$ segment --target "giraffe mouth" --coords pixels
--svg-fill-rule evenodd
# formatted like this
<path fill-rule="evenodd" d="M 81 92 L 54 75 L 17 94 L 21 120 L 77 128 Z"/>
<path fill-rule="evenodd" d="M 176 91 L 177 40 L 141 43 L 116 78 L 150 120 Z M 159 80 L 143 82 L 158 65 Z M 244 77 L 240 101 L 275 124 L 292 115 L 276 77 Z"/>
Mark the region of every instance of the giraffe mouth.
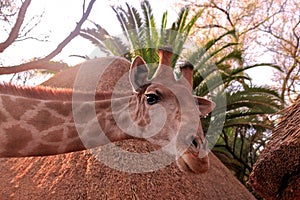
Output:
<path fill-rule="evenodd" d="M 177 159 L 177 163 L 180 169 L 185 172 L 189 173 L 198 174 L 207 172 L 209 167 L 209 163 L 208 156 L 202 157 L 196 156 L 195 154 L 191 153 L 184 153 L 182 156 Z"/>
<path fill-rule="evenodd" d="M 187 164 L 189 163 L 184 162 L 186 171 L 190 173 L 197 173 L 193 170 L 191 169 L 193 168 L 189 168 L 191 167 Z"/>
<path fill-rule="evenodd" d="M 193 174 L 197 173 L 197 172 L 193 170 L 185 160 L 181 157 L 179 159 L 178 157 L 177 163 L 181 171 L 191 174 Z"/>

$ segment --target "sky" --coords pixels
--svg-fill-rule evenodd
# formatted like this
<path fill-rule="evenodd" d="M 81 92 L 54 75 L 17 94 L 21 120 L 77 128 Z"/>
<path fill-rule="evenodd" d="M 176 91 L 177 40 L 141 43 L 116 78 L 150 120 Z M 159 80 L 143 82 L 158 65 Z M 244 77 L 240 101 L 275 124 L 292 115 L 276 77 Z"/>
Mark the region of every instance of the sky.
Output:
<path fill-rule="evenodd" d="M 44 13 L 40 23 L 36 26 L 32 32 L 32 35 L 42 40 L 45 36 L 49 36 L 48 42 L 40 42 L 33 39 L 15 43 L 4 52 L 1 56 L 0 61 L 8 65 L 12 65 L 19 64 L 21 60 L 27 60 L 36 57 L 41 57 L 52 51 L 74 28 L 81 17 L 82 11 L 82 0 L 33 0 L 26 15 L 25 21 L 31 19 L 34 15 L 38 15 Z M 117 18 L 110 5 L 114 3 L 118 3 L 123 1 L 118 1 L 98 0 L 95 3 L 91 13 L 88 19 L 93 21 L 105 28 L 111 35 L 118 35 L 122 33 Z M 54 58 L 54 60 L 61 60 L 69 64 L 73 65 L 83 60 L 73 57 L 69 57 L 69 55 L 88 55 L 96 48 L 86 40 L 80 37 L 77 37 L 64 48 L 63 52 Z M 171 19 L 176 17 L 176 13 L 172 7 L 174 1 L 168 0 L 162 0 L 158 1 L 151 1 L 151 5 L 156 19 L 161 19 L 162 14 L 167 8 L 169 11 L 169 21 L 175 21 Z M 139 8 L 140 0 L 131 0 L 127 3 L 138 6 Z M 83 25 L 85 26 L 93 27 L 91 23 L 87 22 Z M 2 40 L 1 35 L 0 38 Z"/>
<path fill-rule="evenodd" d="M 42 42 L 31 39 L 20 42 L 16 42 L 2 53 L 0 59 L 0 63 L 4 63 L 6 66 L 19 64 L 35 57 L 42 57 L 46 55 L 56 48 L 56 47 L 74 28 L 81 17 L 82 13 L 82 0 L 32 0 L 25 19 L 25 22 L 29 20 L 36 15 L 44 14 L 40 22 L 32 31 L 32 35 L 42 40 L 46 35 L 48 42 Z M 109 32 L 109 34 L 116 36 L 122 34 L 117 18 L 110 6 L 115 3 L 118 4 L 126 1 L 116 0 L 98 0 L 95 3 L 91 13 L 88 19 L 93 21 L 99 24 Z M 70 57 L 70 55 L 90 55 L 96 48 L 86 40 L 80 37 L 75 37 L 63 50 L 60 54 L 52 60 L 65 62 L 70 65 L 74 65 L 83 61 L 82 59 L 74 57 Z M 177 14 L 174 4 L 177 1 L 171 0 L 161 0 L 157 1 L 150 1 L 154 14 L 157 23 L 159 23 L 163 13 L 168 9 L 168 21 L 170 22 L 175 21 Z M 249 73 L 251 77 L 254 77 L 255 84 L 263 84 L 269 80 L 271 75 L 269 68 L 261 68 L 259 73 L 255 70 L 251 70 Z M 128 0 L 126 2 L 138 8 L 140 4 L 140 0 Z M 91 23 L 86 22 L 83 27 L 93 27 Z M 5 34 L 0 34 L 0 39 L 2 42 L 5 38 Z M 34 22 L 36 22 L 40 18 L 35 18 Z M 3 79 L 3 75 L 0 80 Z"/>

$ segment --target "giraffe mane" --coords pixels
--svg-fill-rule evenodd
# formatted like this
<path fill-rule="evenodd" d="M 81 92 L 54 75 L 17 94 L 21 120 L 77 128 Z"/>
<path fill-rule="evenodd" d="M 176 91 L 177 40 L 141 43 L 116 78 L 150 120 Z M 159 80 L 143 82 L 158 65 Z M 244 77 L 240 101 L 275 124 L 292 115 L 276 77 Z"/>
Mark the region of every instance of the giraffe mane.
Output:
<path fill-rule="evenodd" d="M 32 98 L 44 100 L 53 100 L 68 101 L 72 101 L 72 97 L 74 93 L 72 89 L 66 88 L 55 88 L 43 86 L 27 87 L 29 86 L 20 86 L 9 84 L 0 84 L 0 93 L 3 94 L 18 96 L 28 98 Z M 97 92 L 95 95 L 95 99 L 107 99 L 111 97 L 112 93 L 113 92 L 102 91 L 104 92 Z M 90 93 L 79 91 L 75 93 L 79 98 L 79 99 L 83 101 L 86 100 L 85 96 Z"/>

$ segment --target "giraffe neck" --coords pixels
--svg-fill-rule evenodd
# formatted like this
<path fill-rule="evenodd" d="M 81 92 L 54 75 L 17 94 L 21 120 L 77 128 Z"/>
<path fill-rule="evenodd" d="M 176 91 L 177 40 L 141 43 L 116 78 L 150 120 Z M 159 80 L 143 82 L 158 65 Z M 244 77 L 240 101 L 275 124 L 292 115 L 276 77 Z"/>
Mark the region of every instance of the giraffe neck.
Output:
<path fill-rule="evenodd" d="M 17 92 L 5 92 L 5 87 L 1 86 L 0 89 L 0 157 L 13 157 L 34 156 L 51 155 L 64 153 L 82 150 L 99 146 L 112 142 L 132 138 L 123 132 L 116 126 L 111 107 L 111 100 L 103 98 L 96 101 L 84 101 L 72 102 L 68 93 L 67 98 L 55 100 L 53 99 L 46 99 L 47 93 L 53 93 L 53 91 L 41 91 L 41 89 L 30 89 L 32 94 L 43 96 L 44 98 L 30 98 L 22 93 L 21 88 L 15 88 Z M 82 115 L 81 118 L 90 123 L 83 123 L 75 126 L 74 112 Z M 96 112 L 96 116 L 88 116 L 87 111 L 93 107 Z M 130 97 L 119 98 L 114 100 L 121 105 L 123 101 L 127 101 Z M 97 130 L 94 125 L 99 123 L 105 136 L 101 133 L 96 133 Z M 85 144 L 81 143 L 83 138 L 87 139 Z M 90 137 L 92 141 L 87 141 Z"/>

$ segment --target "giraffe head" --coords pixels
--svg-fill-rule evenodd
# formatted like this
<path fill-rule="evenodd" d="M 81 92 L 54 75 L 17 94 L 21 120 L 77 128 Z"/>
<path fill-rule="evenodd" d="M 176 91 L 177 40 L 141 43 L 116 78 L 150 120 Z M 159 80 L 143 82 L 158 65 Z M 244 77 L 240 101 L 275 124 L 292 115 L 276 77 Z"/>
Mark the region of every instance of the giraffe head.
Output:
<path fill-rule="evenodd" d="M 208 100 L 193 96 L 191 90 L 191 73 L 182 72 L 182 79 L 175 80 L 172 70 L 170 66 L 172 53 L 164 50 L 159 50 L 160 62 L 158 69 L 152 79 L 148 80 L 148 66 L 141 57 L 137 57 L 131 64 L 129 79 L 134 91 L 130 96 L 126 91 L 125 96 L 112 98 L 111 94 L 99 93 L 96 98 L 93 93 L 82 93 L 75 90 L 68 90 L 61 94 L 59 89 L 49 89 L 41 87 L 33 88 L 24 88 L 14 87 L 0 86 L 0 157 L 33 156 L 51 155 L 88 149 L 117 141 L 133 138 L 141 138 L 149 141 L 176 156 L 177 165 L 185 172 L 202 173 L 208 170 L 209 164 L 207 146 L 203 131 L 201 126 L 200 117 L 205 115 L 213 109 L 214 103 Z M 130 63 L 126 61 L 128 68 Z M 69 95 L 61 95 L 65 93 Z"/>
<path fill-rule="evenodd" d="M 207 99 L 193 96 L 191 90 L 190 77 L 183 77 L 184 75 L 179 80 L 175 80 L 172 69 L 170 66 L 172 53 L 167 50 L 159 50 L 160 62 L 158 69 L 152 79 L 148 81 L 148 67 L 144 60 L 140 57 L 136 57 L 132 64 L 130 72 L 130 80 L 137 100 L 133 101 L 130 106 L 131 113 L 131 117 L 138 128 L 139 136 L 144 138 L 153 143 L 157 144 L 162 147 L 170 145 L 169 151 L 176 156 L 176 160 L 177 164 L 182 171 L 193 173 L 203 173 L 207 171 L 209 167 L 208 152 L 207 143 L 202 128 L 200 117 L 204 116 L 213 110 L 215 104 Z"/>

